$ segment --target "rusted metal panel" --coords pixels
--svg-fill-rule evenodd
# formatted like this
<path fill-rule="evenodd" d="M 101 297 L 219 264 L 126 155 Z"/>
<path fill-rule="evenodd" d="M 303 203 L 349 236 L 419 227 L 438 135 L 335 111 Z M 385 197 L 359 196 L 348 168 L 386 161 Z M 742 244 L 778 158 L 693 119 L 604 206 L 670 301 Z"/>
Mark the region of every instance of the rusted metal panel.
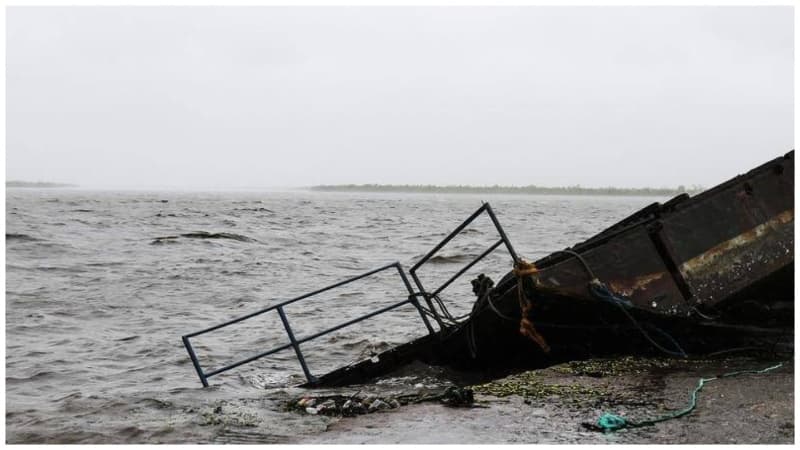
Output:
<path fill-rule="evenodd" d="M 595 276 L 606 283 L 611 289 L 627 298 L 637 307 L 665 314 L 682 314 L 687 312 L 687 304 L 651 238 L 644 222 L 617 234 L 604 242 L 583 251 L 581 255 Z M 577 258 L 570 258 L 549 266 L 540 268 L 537 279 L 541 287 L 564 296 L 594 300 L 588 289 L 589 276 L 587 270 Z"/>
<path fill-rule="evenodd" d="M 738 292 L 793 262 L 794 226 L 794 168 L 792 152 L 718 186 L 677 207 L 675 211 L 660 220 L 662 237 L 671 256 L 690 289 L 693 303 L 712 306 L 732 297 Z"/>
<path fill-rule="evenodd" d="M 571 250 L 580 253 L 598 277 L 617 293 L 629 298 L 636 307 L 665 314 L 685 314 L 692 305 L 714 306 L 793 262 L 794 151 L 693 197 L 681 195 L 662 205 L 656 204 L 647 207 L 581 243 L 576 244 Z M 577 259 L 560 252 L 535 261 L 540 270 L 538 279 L 542 287 L 568 297 L 590 299 L 585 270 Z"/>

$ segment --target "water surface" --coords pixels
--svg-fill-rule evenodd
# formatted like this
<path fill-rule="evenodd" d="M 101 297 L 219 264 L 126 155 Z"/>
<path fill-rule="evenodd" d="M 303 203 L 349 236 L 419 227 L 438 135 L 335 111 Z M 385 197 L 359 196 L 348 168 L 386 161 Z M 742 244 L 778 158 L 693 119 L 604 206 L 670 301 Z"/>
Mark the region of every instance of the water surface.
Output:
<path fill-rule="evenodd" d="M 291 192 L 109 192 L 74 189 L 6 189 L 6 430 L 8 443 L 283 442 L 300 434 L 314 434 L 325 430 L 325 419 L 281 412 L 280 405 L 304 379 L 291 349 L 209 379 L 212 387 L 202 390 L 179 336 L 301 294 L 396 260 L 408 268 L 485 201 L 490 202 L 520 256 L 532 260 L 580 241 L 660 198 L 510 195 L 406 194 Z M 414 307 L 407 306 L 303 345 L 311 371 L 320 374 L 422 335 L 425 329 Z M 304 336 L 405 298 L 404 286 L 394 273 L 387 273 L 285 308 L 296 335 Z M 288 342 L 277 314 L 271 313 L 195 340 L 201 362 L 207 370 Z M 498 238 L 487 217 L 480 218 L 420 273 L 427 288 L 443 281 Z M 468 312 L 474 299 L 469 280 L 482 271 L 497 280 L 511 268 L 511 258 L 500 248 L 442 295 L 453 313 Z M 423 368 L 407 377 L 382 382 L 386 389 L 439 381 L 439 370 Z M 219 424 L 212 411 L 223 404 L 227 424 Z"/>

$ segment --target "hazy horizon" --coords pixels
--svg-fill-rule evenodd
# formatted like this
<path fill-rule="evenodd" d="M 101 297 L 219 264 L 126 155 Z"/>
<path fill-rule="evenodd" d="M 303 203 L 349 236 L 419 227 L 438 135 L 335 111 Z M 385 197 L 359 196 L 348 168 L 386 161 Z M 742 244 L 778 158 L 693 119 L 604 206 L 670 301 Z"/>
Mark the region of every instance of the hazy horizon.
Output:
<path fill-rule="evenodd" d="M 793 7 L 528 7 L 7 7 L 7 118 L 6 179 L 74 184 L 98 189 L 293 189 L 325 184 L 394 184 L 618 187 L 622 188 L 712 186 L 794 149 L 793 53 L 794 15 Z"/>
<path fill-rule="evenodd" d="M 419 187 L 429 186 L 438 187 L 452 187 L 485 188 L 499 187 L 518 188 L 533 186 L 544 188 L 562 188 L 577 187 L 591 189 L 617 188 L 622 189 L 676 189 L 682 185 L 674 186 L 635 186 L 622 188 L 622 187 L 610 185 L 606 186 L 587 186 L 579 184 L 570 186 L 506 185 L 469 185 L 447 184 L 389 184 L 367 183 L 341 183 L 343 184 L 291 185 L 244 185 L 233 187 L 228 187 L 218 186 L 216 188 L 231 189 L 305 189 L 320 187 L 371 186 L 389 186 L 396 187 L 400 186 Z M 97 189 L 101 190 L 106 189 L 115 189 L 114 185 L 103 186 L 101 185 L 89 185 L 78 183 L 42 180 L 33 180 L 7 179 L 6 184 L 22 183 L 25 184 L 42 184 L 67 185 L 63 187 L 73 187 Z M 136 187 L 130 186 L 126 188 L 140 188 L 147 189 L 151 188 L 170 189 L 181 189 L 185 187 L 174 185 L 156 185 L 144 186 L 145 185 Z M 196 186 L 189 188 L 204 189 L 214 188 L 214 186 Z M 699 186 L 704 189 L 712 186 Z"/>

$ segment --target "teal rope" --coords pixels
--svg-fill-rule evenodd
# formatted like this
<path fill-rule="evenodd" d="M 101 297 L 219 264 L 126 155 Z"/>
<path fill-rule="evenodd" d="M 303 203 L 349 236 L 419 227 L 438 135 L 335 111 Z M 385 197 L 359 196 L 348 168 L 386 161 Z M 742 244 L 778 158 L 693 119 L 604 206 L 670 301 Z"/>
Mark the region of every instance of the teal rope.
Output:
<path fill-rule="evenodd" d="M 601 300 L 611 303 L 619 307 L 622 311 L 641 333 L 654 347 L 671 356 L 683 358 L 689 357 L 675 340 L 665 332 L 652 325 L 649 325 L 658 332 L 669 339 L 677 351 L 670 350 L 662 346 L 655 341 L 627 309 L 633 306 L 630 300 L 621 297 L 617 295 L 596 278 L 589 282 L 589 289 L 591 293 Z"/>
<path fill-rule="evenodd" d="M 714 377 L 708 378 L 700 378 L 697 385 L 691 394 L 690 402 L 687 407 L 652 419 L 648 419 L 640 421 L 633 421 L 618 415 L 607 413 L 603 414 L 596 422 L 596 426 L 605 432 L 610 432 L 625 428 L 635 428 L 645 426 L 653 425 L 660 422 L 678 418 L 690 413 L 696 408 L 697 402 L 697 395 L 706 383 L 721 378 L 733 377 L 744 374 L 763 374 L 782 367 L 783 363 L 778 364 L 761 370 L 745 370 L 732 372 Z"/>

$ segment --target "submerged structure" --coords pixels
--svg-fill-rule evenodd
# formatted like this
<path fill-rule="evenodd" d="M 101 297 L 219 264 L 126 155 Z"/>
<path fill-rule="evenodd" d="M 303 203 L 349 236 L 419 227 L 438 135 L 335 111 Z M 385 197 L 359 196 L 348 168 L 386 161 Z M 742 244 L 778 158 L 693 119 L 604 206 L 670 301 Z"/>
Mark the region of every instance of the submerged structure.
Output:
<path fill-rule="evenodd" d="M 684 193 L 664 203 L 653 203 L 585 241 L 533 262 L 522 261 L 487 202 L 409 270 L 414 287 L 400 263 L 393 263 L 339 283 L 183 337 L 183 341 L 204 387 L 208 378 L 273 353 L 293 348 L 310 386 L 350 384 L 383 374 L 414 360 L 465 368 L 533 368 L 594 356 L 659 353 L 680 357 L 753 347 L 762 348 L 788 344 L 793 340 L 794 276 L 794 151 L 692 197 Z M 430 334 L 369 359 L 317 377 L 306 366 L 300 344 L 406 304 L 414 304 Z M 406 300 L 309 336 L 295 336 L 282 307 L 385 270 L 396 270 L 409 294 Z M 271 311 L 279 313 L 290 342 L 218 369 L 204 371 L 189 339 Z M 437 288 L 430 291 L 423 286 L 416 272 L 474 219 L 486 212 L 498 231 L 499 240 Z M 483 275 L 471 281 L 477 299 L 470 314 L 464 321 L 453 318 L 437 295 L 500 245 L 506 247 L 515 268 L 496 283 Z"/>

